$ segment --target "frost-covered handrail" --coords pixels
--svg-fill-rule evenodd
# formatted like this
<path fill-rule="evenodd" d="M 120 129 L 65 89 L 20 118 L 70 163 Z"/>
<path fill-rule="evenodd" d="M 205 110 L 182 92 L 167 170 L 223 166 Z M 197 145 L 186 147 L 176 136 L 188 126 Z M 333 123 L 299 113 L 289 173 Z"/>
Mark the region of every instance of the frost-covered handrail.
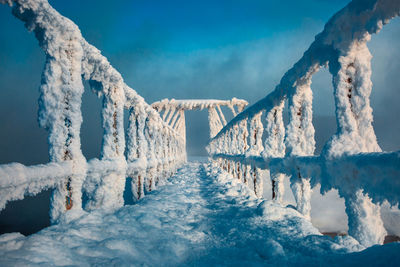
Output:
<path fill-rule="evenodd" d="M 173 173 L 178 165 L 186 160 L 185 142 L 183 136 L 162 120 L 159 114 L 149 105 L 131 88 L 125 84 L 121 75 L 95 47 L 91 45 L 83 38 L 79 29 L 74 23 L 54 10 L 46 0 L 0 0 L 0 3 L 8 3 L 12 8 L 12 13 L 25 23 L 26 28 L 34 33 L 46 55 L 46 59 L 40 88 L 39 109 L 39 124 L 48 130 L 50 164 L 27 167 L 19 164 L 9 164 L 0 166 L 0 171 L 8 172 L 7 187 L 3 186 L 4 182 L 0 182 L 0 211 L 8 200 L 22 199 L 25 194 L 35 194 L 46 188 L 55 187 L 51 203 L 51 218 L 54 223 L 69 214 L 82 212 L 82 192 L 86 194 L 86 211 L 97 208 L 114 209 L 123 205 L 123 195 L 126 177 L 132 177 L 132 191 L 134 198 L 139 199 L 147 192 L 153 190 L 158 183 Z M 81 108 L 81 98 L 84 89 L 82 79 L 88 80 L 92 89 L 103 100 L 102 117 L 104 134 L 100 159 L 94 159 L 87 162 L 81 151 L 80 138 L 80 129 L 82 121 Z M 126 141 L 123 120 L 124 108 L 129 109 L 129 122 Z M 7 194 L 3 192 L 13 185 L 16 193 Z M 54 173 L 53 179 L 48 175 Z"/>
<path fill-rule="evenodd" d="M 272 184 L 272 198 L 281 203 L 284 190 L 283 181 L 285 176 L 290 176 L 291 188 L 297 204 L 297 208 L 306 218 L 310 218 L 310 202 L 312 187 L 321 182 L 321 191 L 325 192 L 332 188 L 337 188 L 344 199 L 349 220 L 349 233 L 365 246 L 382 243 L 386 233 L 380 215 L 379 203 L 385 198 L 395 205 L 399 200 L 392 190 L 399 190 L 399 153 L 385 154 L 381 153 L 372 125 L 373 118 L 369 98 L 372 89 L 371 76 L 371 55 L 366 44 L 374 33 L 378 33 L 392 18 L 400 15 L 400 0 L 354 0 L 331 18 L 298 62 L 284 75 L 274 91 L 233 118 L 209 143 L 207 150 L 214 159 L 216 165 L 230 172 L 252 188 L 258 196 L 262 196 L 262 172 L 269 173 Z M 312 119 L 312 99 L 311 78 L 321 67 L 328 67 L 333 79 L 333 83 L 336 112 L 337 132 L 325 145 L 320 156 L 314 157 L 315 143 Z M 286 99 L 288 101 L 289 121 L 285 129 L 282 114 Z M 374 186 L 374 183 L 385 186 Z"/>
<path fill-rule="evenodd" d="M 387 153 L 363 153 L 351 155 L 345 155 L 328 161 L 322 156 L 287 157 L 281 158 L 265 158 L 261 156 L 231 155 L 221 154 L 215 156 L 216 160 L 222 158 L 231 161 L 238 162 L 242 164 L 254 166 L 261 169 L 283 173 L 288 176 L 292 175 L 293 166 L 298 166 L 302 177 L 310 177 L 311 187 L 321 184 L 321 192 L 327 192 L 332 189 L 338 189 L 339 195 L 345 197 L 361 189 L 376 203 L 381 203 L 386 200 L 393 205 L 400 203 L 400 152 L 391 152 Z"/>
<path fill-rule="evenodd" d="M 230 100 L 200 99 L 187 99 L 183 100 L 169 99 L 165 99 L 153 103 L 152 107 L 160 113 L 162 113 L 162 119 L 168 124 L 180 133 L 181 136 L 186 140 L 185 116 L 184 111 L 187 110 L 207 109 L 209 122 L 210 138 L 214 137 L 226 124 L 226 120 L 224 114 L 221 109 L 222 105 L 229 108 L 234 116 L 236 116 L 237 112 L 241 112 L 248 104 L 248 102 L 241 99 L 233 98 Z"/>
<path fill-rule="evenodd" d="M 248 105 L 247 101 L 240 99 L 234 98 L 230 100 L 203 99 L 186 99 L 182 100 L 170 99 L 165 99 L 153 103 L 151 106 L 157 110 L 167 109 L 173 107 L 177 109 L 191 110 L 198 109 L 204 109 L 215 108 L 218 106 L 238 107 L 238 110 L 242 110 Z"/>

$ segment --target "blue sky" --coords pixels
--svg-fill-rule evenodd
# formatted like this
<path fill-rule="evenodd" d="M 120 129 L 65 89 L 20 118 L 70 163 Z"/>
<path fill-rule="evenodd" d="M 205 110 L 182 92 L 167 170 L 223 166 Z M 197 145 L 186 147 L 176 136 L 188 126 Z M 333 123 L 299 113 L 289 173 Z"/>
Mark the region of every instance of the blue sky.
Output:
<path fill-rule="evenodd" d="M 159 1 L 147 0 L 133 1 L 55 0 L 50 2 L 60 13 L 74 21 L 80 28 L 84 37 L 101 51 L 122 74 L 126 82 L 150 103 L 165 98 L 243 98 L 253 103 L 272 91 L 282 76 L 302 55 L 330 17 L 350 1 L 309 0 L 303 1 L 246 1 L 242 0 L 220 1 Z M 0 163 L 17 161 L 29 164 L 47 161 L 46 132 L 39 128 L 36 121 L 38 90 L 45 57 L 33 35 L 27 32 L 22 23 L 12 16 L 8 6 L 0 5 L 0 110 Z M 374 89 L 371 101 L 374 111 L 378 138 L 385 149 L 400 149 L 400 141 L 394 134 L 400 131 L 400 120 L 397 115 L 400 98 L 398 94 L 400 55 L 396 48 L 400 37 L 400 22 L 397 18 L 370 42 L 370 48 L 373 55 L 373 75 Z M 314 103 L 318 143 L 322 144 L 335 130 L 331 79 L 327 71 L 322 71 L 313 77 Z M 99 154 L 101 141 L 100 102 L 88 89 L 83 99 L 82 149 L 89 159 Z M 189 145 L 195 155 L 201 150 L 207 140 L 206 113 L 187 112 Z"/>

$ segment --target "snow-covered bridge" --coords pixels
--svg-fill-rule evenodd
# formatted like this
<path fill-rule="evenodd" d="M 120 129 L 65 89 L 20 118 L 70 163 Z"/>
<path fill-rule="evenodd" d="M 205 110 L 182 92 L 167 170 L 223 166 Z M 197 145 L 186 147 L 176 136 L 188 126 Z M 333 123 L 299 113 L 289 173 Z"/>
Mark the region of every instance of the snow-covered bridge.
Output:
<path fill-rule="evenodd" d="M 227 101 L 196 101 L 164 100 L 150 105 L 125 83 L 121 75 L 96 48 L 85 41 L 76 25 L 53 9 L 46 0 L 0 0 L 11 5 L 14 16 L 24 22 L 28 30 L 33 31 L 46 55 L 39 101 L 39 122 L 49 133 L 50 164 L 31 166 L 14 163 L 0 166 L 0 210 L 8 203 L 53 187 L 51 218 L 54 225 L 28 238 L 18 234 L 7 234 L 0 236 L 1 263 L 6 265 L 43 264 L 163 264 L 186 264 L 279 263 L 336 263 L 339 258 L 349 265 L 367 254 L 369 260 L 380 261 L 379 253 L 398 259 L 399 244 L 368 249 L 360 254 L 348 254 L 382 242 L 386 234 L 380 214 L 380 204 L 385 201 L 398 206 L 400 195 L 400 152 L 381 152 L 374 133 L 369 97 L 372 88 L 370 62 L 371 56 L 366 45 L 368 40 L 393 18 L 399 15 L 400 2 L 396 0 L 353 1 L 333 16 L 302 57 L 284 76 L 273 92 L 244 110 L 247 101 L 234 99 Z M 328 67 L 333 79 L 338 130 L 326 145 L 321 155 L 314 155 L 315 144 L 312 117 L 311 77 L 323 66 Z M 344 199 L 349 222 L 349 236 L 332 239 L 322 236 L 310 222 L 310 192 L 318 183 L 323 193 L 335 188 Z M 102 96 L 103 140 L 101 158 L 88 160 L 83 156 L 80 146 L 82 79 L 87 80 L 95 93 Z M 211 159 L 204 165 L 186 163 L 184 109 L 208 108 L 211 141 L 207 148 Z M 284 177 L 290 180 L 297 207 L 285 207 L 282 202 Z M 127 177 L 132 178 L 131 189 L 136 205 L 124 206 L 123 195 Z M 263 185 L 266 181 L 272 184 L 272 201 L 263 201 Z M 228 123 L 220 109 L 224 105 L 230 107 L 235 117 Z M 288 100 L 289 122 L 285 129 L 282 116 L 284 102 Z M 129 110 L 129 126 L 124 130 L 123 119 L 124 109 Z M 164 183 L 168 184 L 155 192 L 151 192 Z"/>

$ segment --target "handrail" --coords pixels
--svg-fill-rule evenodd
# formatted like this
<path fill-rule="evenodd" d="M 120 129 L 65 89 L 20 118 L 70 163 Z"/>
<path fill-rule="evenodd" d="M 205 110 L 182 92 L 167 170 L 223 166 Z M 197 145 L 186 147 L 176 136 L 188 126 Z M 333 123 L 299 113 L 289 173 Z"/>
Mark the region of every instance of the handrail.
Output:
<path fill-rule="evenodd" d="M 161 119 L 160 115 L 131 88 L 125 84 L 121 75 L 98 50 L 84 39 L 77 25 L 67 18 L 61 15 L 45 0 L 0 0 L 3 4 L 7 3 L 11 6 L 13 15 L 25 23 L 26 28 L 34 33 L 46 55 L 46 60 L 40 88 L 39 109 L 39 124 L 48 130 L 49 151 L 51 163 L 29 167 L 18 164 L 0 165 L 0 170 L 8 173 L 7 186 L 16 190 L 15 194 L 4 193 L 7 188 L 2 186 L 6 178 L 0 181 L 0 210 L 4 208 L 6 201 L 20 199 L 26 194 L 34 195 L 47 188 L 54 188 L 51 205 L 51 222 L 60 222 L 72 211 L 78 212 L 100 208 L 106 210 L 112 210 L 124 205 L 123 194 L 127 175 L 132 177 L 132 193 L 136 199 L 143 197 L 145 193 L 154 189 L 160 179 L 164 179 L 173 173 L 179 165 L 186 161 L 185 141 L 181 133 L 176 131 Z M 82 79 L 88 80 L 93 91 L 103 98 L 102 114 L 103 128 L 104 132 L 100 159 L 95 159 L 87 162 L 81 151 L 80 142 L 80 127 L 82 122 L 81 107 L 81 98 L 84 89 Z M 129 110 L 129 122 L 126 141 L 123 119 L 125 108 Z M 88 199 L 85 208 L 82 203 L 83 191 Z M 54 177 L 47 176 L 53 172 Z M 94 187 L 92 181 L 98 183 Z"/>
<path fill-rule="evenodd" d="M 372 125 L 373 118 L 369 98 L 372 89 L 371 76 L 371 55 L 366 44 L 374 33 L 378 33 L 384 25 L 400 14 L 400 2 L 395 0 L 375 0 L 371 1 L 353 0 L 330 19 L 298 62 L 284 75 L 274 91 L 236 116 L 221 129 L 210 141 L 207 148 L 216 165 L 230 173 L 250 186 L 258 196 L 262 197 L 263 169 L 269 174 L 271 180 L 274 200 L 281 203 L 284 190 L 284 177 L 290 177 L 292 191 L 296 201 L 297 210 L 310 220 L 311 207 L 310 203 L 312 187 L 319 182 L 323 193 L 335 187 L 345 199 L 346 211 L 349 218 L 349 233 L 365 246 L 382 243 L 386 233 L 380 215 L 379 204 L 385 199 L 394 204 L 398 203 L 399 181 L 399 152 L 388 154 L 381 153 Z M 315 144 L 314 135 L 315 131 L 312 122 L 312 101 L 311 78 L 321 67 L 328 67 L 332 76 L 336 111 L 337 131 L 326 144 L 320 156 L 314 156 Z M 282 113 L 286 99 L 288 101 L 289 121 L 285 129 Z M 378 164 L 384 160 L 388 160 L 386 164 Z"/>

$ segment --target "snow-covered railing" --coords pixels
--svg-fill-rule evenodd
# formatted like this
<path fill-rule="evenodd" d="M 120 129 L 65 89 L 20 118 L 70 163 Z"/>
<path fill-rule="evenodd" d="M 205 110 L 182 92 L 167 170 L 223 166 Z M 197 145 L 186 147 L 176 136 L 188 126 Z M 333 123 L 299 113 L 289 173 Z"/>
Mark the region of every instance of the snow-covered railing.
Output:
<path fill-rule="evenodd" d="M 222 105 L 229 108 L 235 117 L 239 111 L 240 112 L 248 105 L 247 101 L 240 99 L 234 98 L 230 100 L 200 99 L 179 100 L 171 99 L 165 99 L 153 103 L 152 107 L 158 111 L 162 116 L 163 120 L 176 130 L 186 139 L 185 117 L 184 110 L 201 110 L 206 109 L 208 110 L 209 128 L 210 138 L 212 138 L 227 124 L 224 114 L 221 109 Z"/>
<path fill-rule="evenodd" d="M 310 218 L 311 207 L 310 202 L 312 187 L 320 182 L 322 194 L 335 187 L 345 200 L 346 210 L 349 220 L 349 233 L 365 246 L 382 243 L 386 233 L 380 215 L 380 203 L 385 199 L 394 204 L 399 203 L 400 185 L 400 166 L 399 153 L 381 153 L 372 125 L 373 118 L 369 98 L 372 89 L 371 76 L 371 55 L 367 46 L 372 34 L 376 33 L 393 18 L 399 15 L 400 0 L 376 0 L 370 1 L 354 0 L 331 18 L 303 56 L 283 77 L 274 91 L 233 118 L 210 142 L 208 146 L 209 153 L 215 160 L 215 164 L 230 172 L 252 188 L 258 196 L 262 196 L 262 172 L 269 173 L 272 183 L 272 197 L 281 203 L 284 186 L 283 182 L 285 175 L 290 177 L 291 188 L 297 204 L 297 208 L 306 218 Z M 314 156 L 315 144 L 312 120 L 312 101 L 311 78 L 322 66 L 327 66 L 333 78 L 334 95 L 337 121 L 337 132 L 326 144 L 320 156 Z M 285 100 L 288 100 L 289 121 L 285 129 L 282 116 Z"/>
<path fill-rule="evenodd" d="M 161 119 L 160 115 L 140 96 L 124 82 L 119 72 L 112 67 L 106 58 L 83 38 L 78 27 L 71 21 L 54 10 L 46 0 L 0 0 L 0 3 L 7 3 L 11 6 L 13 15 L 22 20 L 29 31 L 33 31 L 46 55 L 46 60 L 40 88 L 39 109 L 39 124 L 50 132 L 48 137 L 50 160 L 49 164 L 26 167 L 20 164 L 8 164 L 0 166 L 0 210 L 4 208 L 7 201 L 21 199 L 27 194 L 34 195 L 47 188 L 54 188 L 51 204 L 51 219 L 55 223 L 69 214 L 79 214 L 82 210 L 103 209 L 114 209 L 124 205 L 123 194 L 127 177 L 132 177 L 132 192 L 135 199 L 143 197 L 144 192 L 153 190 L 161 178 L 165 178 L 175 171 L 176 167 L 186 160 L 185 142 L 182 136 Z M 92 89 L 103 100 L 102 117 L 104 133 L 102 145 L 101 158 L 87 162 L 81 151 L 80 136 L 80 129 L 82 121 L 81 108 L 81 99 L 84 88 L 82 78 L 88 80 Z M 124 108 L 129 109 L 129 122 L 126 141 L 123 121 Z M 86 205 L 82 207 L 82 193 L 85 193 Z"/>

